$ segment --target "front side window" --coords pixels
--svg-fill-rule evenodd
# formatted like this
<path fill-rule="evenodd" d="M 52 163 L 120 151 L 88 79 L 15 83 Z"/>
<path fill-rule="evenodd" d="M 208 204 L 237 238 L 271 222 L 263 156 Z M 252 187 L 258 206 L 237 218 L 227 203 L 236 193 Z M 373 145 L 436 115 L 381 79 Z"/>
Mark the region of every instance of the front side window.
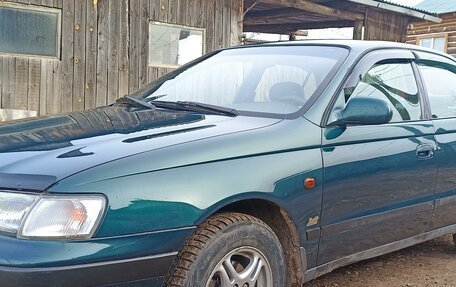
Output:
<path fill-rule="evenodd" d="M 10 4 L 0 3 L 0 53 L 5 53 L 9 54 L 35 56 L 54 57 L 58 58 L 60 51 L 60 21 L 61 14 L 59 9 L 37 7 L 28 5 Z"/>
<path fill-rule="evenodd" d="M 391 122 L 399 122 L 420 120 L 422 114 L 417 85 L 411 63 L 406 61 L 402 62 L 381 62 L 373 66 L 359 82 L 356 86 L 349 86 L 344 88 L 340 95 L 331 115 L 330 122 L 337 120 L 338 111 L 342 110 L 349 101 L 356 97 L 370 97 L 384 100 L 390 105 L 393 112 L 393 116 Z"/>
<path fill-rule="evenodd" d="M 202 29 L 169 24 L 157 22 L 151 22 L 149 26 L 149 65 L 160 67 L 178 67 L 203 55 L 204 49 L 203 43 L 204 41 L 204 30 Z"/>
<path fill-rule="evenodd" d="M 447 118 L 456 117 L 456 66 L 447 63 L 431 61 L 420 61 L 418 63 L 426 87 L 431 108 L 432 118 Z"/>
<path fill-rule="evenodd" d="M 191 101 L 225 107 L 246 113 L 252 112 L 259 113 L 290 114 L 299 111 L 319 87 L 336 72 L 348 54 L 348 50 L 344 48 L 328 46 L 267 46 L 265 47 L 251 47 L 223 50 L 192 66 L 185 66 L 148 85 L 134 95 L 147 101 Z"/>

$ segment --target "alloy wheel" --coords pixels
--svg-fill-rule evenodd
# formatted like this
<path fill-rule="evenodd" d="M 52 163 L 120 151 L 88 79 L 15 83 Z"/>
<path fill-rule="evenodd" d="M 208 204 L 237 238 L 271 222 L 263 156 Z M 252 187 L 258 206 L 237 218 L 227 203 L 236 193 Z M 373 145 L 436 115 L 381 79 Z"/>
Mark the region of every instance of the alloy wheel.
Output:
<path fill-rule="evenodd" d="M 206 285 L 206 287 L 273 287 L 273 281 L 271 267 L 266 257 L 256 248 L 244 246 L 236 249 L 227 254 L 216 266 L 212 272 Z"/>

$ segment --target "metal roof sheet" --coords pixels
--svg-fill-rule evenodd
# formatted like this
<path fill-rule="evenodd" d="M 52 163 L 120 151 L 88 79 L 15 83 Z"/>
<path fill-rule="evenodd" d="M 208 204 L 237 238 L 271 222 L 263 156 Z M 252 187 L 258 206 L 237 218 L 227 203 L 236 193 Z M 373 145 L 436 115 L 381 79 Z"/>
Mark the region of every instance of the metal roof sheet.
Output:
<path fill-rule="evenodd" d="M 417 11 L 424 13 L 434 13 L 431 11 L 427 11 L 429 10 L 422 9 L 416 5 L 415 6 L 411 6 L 398 3 L 393 0 L 376 0 L 376 1 L 390 4 L 401 7 Z M 434 0 L 430 0 L 432 1 Z"/>
<path fill-rule="evenodd" d="M 374 7 L 399 13 L 426 20 L 433 21 L 431 22 L 441 23 L 443 19 L 436 17 L 434 13 L 423 10 L 415 7 L 411 7 L 399 4 L 390 0 L 345 0 L 348 1 L 353 2 Z M 456 0 L 450 0 L 455 2 Z"/>
<path fill-rule="evenodd" d="M 416 5 L 415 8 L 418 9 L 426 11 L 432 13 L 441 14 L 453 12 L 456 12 L 456 1 L 454 0 L 424 0 L 424 1 Z"/>

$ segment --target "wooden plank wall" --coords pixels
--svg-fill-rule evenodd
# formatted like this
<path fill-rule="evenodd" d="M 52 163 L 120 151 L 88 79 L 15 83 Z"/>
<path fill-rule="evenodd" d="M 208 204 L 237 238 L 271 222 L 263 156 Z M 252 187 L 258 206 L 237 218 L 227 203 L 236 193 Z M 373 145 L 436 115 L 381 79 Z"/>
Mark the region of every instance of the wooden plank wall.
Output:
<path fill-rule="evenodd" d="M 372 8 L 367 8 L 366 12 L 365 25 L 365 29 L 364 40 L 377 40 L 399 42 L 405 42 L 407 34 L 407 26 L 409 21 L 409 17 L 395 13 L 393 13 Z"/>
<path fill-rule="evenodd" d="M 453 56 L 456 56 L 456 13 L 445 13 L 438 16 L 443 19 L 442 23 L 435 23 L 427 21 L 415 22 L 409 24 L 409 27 L 407 39 L 407 43 L 412 44 L 416 44 L 419 37 L 427 36 L 440 35 L 448 35 L 448 40 L 447 53 Z"/>
<path fill-rule="evenodd" d="M 139 88 L 172 70 L 167 68 L 148 67 L 149 21 L 157 21 L 201 28 L 206 29 L 205 52 L 224 47 L 239 44 L 242 31 L 243 0 L 97 0 L 12 0 L 4 2 L 14 2 L 62 9 L 61 60 L 18 57 L 0 55 L 0 109 L 36 110 L 40 115 L 51 114 L 81 110 L 111 103 L 117 98 Z"/>

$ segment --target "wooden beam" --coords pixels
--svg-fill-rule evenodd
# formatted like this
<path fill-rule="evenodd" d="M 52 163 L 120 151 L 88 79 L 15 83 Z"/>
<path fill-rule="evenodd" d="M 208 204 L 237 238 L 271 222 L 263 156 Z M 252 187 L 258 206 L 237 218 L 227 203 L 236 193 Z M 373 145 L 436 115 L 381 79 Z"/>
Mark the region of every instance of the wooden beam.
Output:
<path fill-rule="evenodd" d="M 298 16 L 303 14 L 303 11 L 298 9 L 288 7 L 284 8 L 273 9 L 247 13 L 244 18 L 244 24 L 258 24 L 258 22 L 267 23 L 271 20 L 282 19 L 290 17 Z"/>
<path fill-rule="evenodd" d="M 298 17 L 306 21 L 310 20 L 317 21 L 324 21 L 323 17 L 317 14 L 313 14 L 305 11 L 293 8 L 282 8 L 278 9 L 272 9 L 255 12 L 250 12 L 245 16 L 244 21 L 244 25 L 268 24 L 273 23 L 281 24 L 286 23 L 291 21 L 287 19 L 295 18 Z M 328 20 L 338 20 L 335 18 L 325 19 Z"/>
<path fill-rule="evenodd" d="M 339 21 L 313 22 L 300 23 L 280 24 L 270 24 L 248 25 L 244 25 L 244 32 L 272 33 L 279 34 L 289 34 L 299 30 L 314 29 L 333 28 L 354 27 L 354 21 L 350 20 L 341 20 Z"/>
<path fill-rule="evenodd" d="M 261 3 L 273 5 L 279 5 L 283 7 L 289 7 L 309 12 L 322 15 L 329 16 L 341 19 L 350 20 L 364 20 L 364 16 L 363 14 L 345 10 L 342 10 L 326 6 L 305 0 L 261 0 Z"/>

